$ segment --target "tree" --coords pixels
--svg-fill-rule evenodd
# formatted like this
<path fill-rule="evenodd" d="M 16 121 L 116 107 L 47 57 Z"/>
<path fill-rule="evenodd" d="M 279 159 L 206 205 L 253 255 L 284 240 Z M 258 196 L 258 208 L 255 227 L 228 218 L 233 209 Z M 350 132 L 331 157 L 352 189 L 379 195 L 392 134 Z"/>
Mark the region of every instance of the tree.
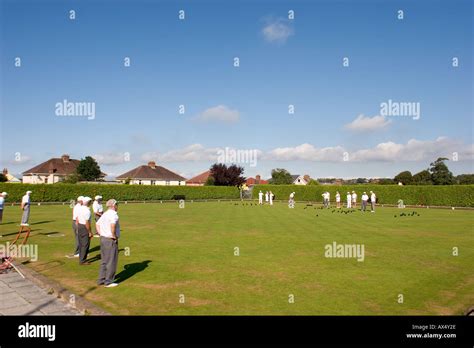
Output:
<path fill-rule="evenodd" d="M 98 164 L 95 159 L 89 156 L 86 156 L 85 158 L 81 160 L 76 170 L 77 174 L 80 176 L 82 180 L 89 181 L 96 181 L 96 180 L 101 178 L 102 177 L 102 173 Z"/>
<path fill-rule="evenodd" d="M 288 184 L 292 184 L 293 180 L 292 176 L 291 175 L 287 170 L 281 168 L 277 168 L 272 170 L 271 174 L 272 178 L 270 180 L 271 184 L 281 185 Z"/>
<path fill-rule="evenodd" d="M 0 182 L 7 182 L 8 180 L 8 178 L 2 173 L 0 173 Z"/>
<path fill-rule="evenodd" d="M 314 179 L 310 179 L 310 180 L 307 185 L 319 185 L 319 182 L 318 181 Z"/>
<path fill-rule="evenodd" d="M 461 174 L 456 177 L 456 181 L 457 183 L 462 185 L 467 184 L 474 184 L 474 174 Z"/>
<path fill-rule="evenodd" d="M 64 178 L 63 183 L 74 184 L 80 181 L 81 179 L 80 175 L 76 173 L 72 173 L 74 174 L 67 175 L 65 179 Z"/>
<path fill-rule="evenodd" d="M 449 170 L 447 165 L 443 162 L 449 160 L 446 158 L 438 158 L 436 161 L 430 164 L 431 181 L 432 181 L 434 185 L 449 185 L 454 183 L 454 179 L 453 175 Z"/>
<path fill-rule="evenodd" d="M 410 171 L 403 171 L 394 177 L 394 181 L 397 183 L 400 182 L 405 185 L 408 185 L 412 183 L 412 175 Z"/>
<path fill-rule="evenodd" d="M 382 178 L 379 180 L 379 184 L 382 185 L 391 185 L 395 184 L 394 180 L 389 178 Z"/>
<path fill-rule="evenodd" d="M 215 185 L 215 181 L 214 177 L 210 175 L 210 177 L 209 175 L 205 183 L 205 186 L 213 186 Z"/>
<path fill-rule="evenodd" d="M 412 179 L 412 183 L 416 185 L 428 185 L 432 184 L 431 177 L 429 170 L 423 170 L 413 175 Z"/>
<path fill-rule="evenodd" d="M 245 178 L 242 175 L 244 171 L 243 167 L 240 167 L 234 164 L 233 164 L 228 167 L 224 164 L 220 163 L 217 163 L 210 167 L 210 174 L 214 179 L 214 185 L 219 186 L 239 186 L 245 182 Z"/>

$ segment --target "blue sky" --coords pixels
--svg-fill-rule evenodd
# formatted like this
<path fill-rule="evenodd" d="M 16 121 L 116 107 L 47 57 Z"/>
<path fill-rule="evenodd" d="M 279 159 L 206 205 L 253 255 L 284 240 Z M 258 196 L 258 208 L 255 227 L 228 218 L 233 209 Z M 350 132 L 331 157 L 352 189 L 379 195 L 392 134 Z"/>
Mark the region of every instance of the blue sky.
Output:
<path fill-rule="evenodd" d="M 1 54 L 1 166 L 17 174 L 49 158 L 66 153 L 77 159 L 90 154 L 97 158 L 104 172 L 114 176 L 153 159 L 159 164 L 188 177 L 204 171 L 216 160 L 218 149 L 255 150 L 258 154 L 256 167 L 242 162 L 246 175 L 268 177 L 272 168 L 283 167 L 295 174 L 309 174 L 314 177 L 392 177 L 402 170 L 420 171 L 438 156 L 459 159 L 448 163 L 454 174 L 473 172 L 473 6 L 470 0 L 392 1 L 133 1 L 25 1 L 0 0 Z M 95 103 L 96 117 L 57 117 L 55 104 L 64 100 Z M 387 101 L 420 103 L 420 118 L 381 115 L 380 104 Z M 185 20 L 178 20 L 178 10 L 185 10 Z M 124 67 L 124 57 L 131 57 L 131 67 Z M 240 67 L 233 67 L 234 56 L 240 58 Z M 75 10 L 76 20 L 69 20 L 69 10 Z M 289 104 L 295 105 L 295 114 L 288 114 Z M 287 19 L 289 9 L 295 12 L 294 20 Z M 21 57 L 21 67 L 15 67 L 15 57 Z M 343 57 L 349 57 L 349 67 L 343 67 Z M 458 57 L 459 65 L 453 68 L 452 57 Z M 185 114 L 178 114 L 180 104 L 185 105 Z M 399 20 L 397 10 L 404 10 L 404 18 Z"/>

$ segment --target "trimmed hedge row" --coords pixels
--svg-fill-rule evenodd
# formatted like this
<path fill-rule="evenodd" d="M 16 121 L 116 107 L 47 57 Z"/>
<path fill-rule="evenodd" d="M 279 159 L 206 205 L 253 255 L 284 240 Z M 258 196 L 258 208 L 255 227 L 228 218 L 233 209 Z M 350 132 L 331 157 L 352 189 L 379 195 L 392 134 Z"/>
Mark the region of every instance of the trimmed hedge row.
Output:
<path fill-rule="evenodd" d="M 171 200 L 184 194 L 186 200 L 201 199 L 239 199 L 239 191 L 236 187 L 214 186 L 157 186 L 135 185 L 77 184 L 16 184 L 0 183 L 0 192 L 8 192 L 7 202 L 19 202 L 26 191 L 30 189 L 33 193 L 31 197 L 32 201 L 43 202 L 68 202 L 82 194 L 92 197 L 100 194 L 105 199 L 114 198 L 120 201 Z M 443 186 L 423 185 L 409 186 L 387 185 L 351 185 L 343 186 L 321 185 L 310 186 L 288 185 L 256 185 L 253 191 L 253 198 L 257 199 L 259 190 L 266 191 L 272 191 L 275 195 L 277 200 L 287 200 L 291 192 L 296 192 L 295 199 L 299 201 L 322 201 L 321 194 L 326 191 L 331 192 L 331 201 L 335 202 L 335 194 L 338 190 L 344 203 L 346 193 L 353 190 L 357 192 L 359 201 L 363 192 L 372 190 L 377 194 L 379 204 L 396 204 L 400 198 L 408 205 L 421 205 L 444 206 L 474 207 L 474 185 L 451 185 Z"/>
<path fill-rule="evenodd" d="M 331 196 L 331 201 L 335 203 L 335 195 L 337 190 L 341 195 L 341 201 L 345 203 L 346 193 L 354 190 L 358 195 L 359 203 L 364 190 L 368 195 L 370 190 L 374 191 L 380 204 L 397 204 L 398 200 L 402 199 L 404 204 L 411 205 L 454 206 L 459 207 L 474 207 L 474 185 L 448 185 L 444 186 L 426 185 L 407 186 L 389 185 L 347 185 L 341 186 L 317 185 L 313 186 L 285 185 L 256 185 L 253 190 L 253 197 L 258 198 L 259 189 L 263 192 L 272 191 L 276 200 L 287 200 L 291 192 L 295 192 L 295 201 L 313 201 L 322 202 L 322 193 L 326 191 L 330 192 Z"/>
<path fill-rule="evenodd" d="M 103 196 L 104 200 L 111 198 L 121 201 L 167 200 L 175 199 L 178 196 L 184 195 L 186 200 L 201 199 L 236 199 L 240 197 L 238 188 L 234 187 L 214 186 L 157 186 L 135 185 L 126 185 L 118 184 L 114 185 L 100 184 L 24 184 L 0 183 L 0 192 L 8 192 L 7 202 L 19 202 L 27 190 L 32 191 L 31 200 L 38 202 L 68 202 L 76 198 L 81 195 L 88 196 L 92 198 L 97 195 Z"/>

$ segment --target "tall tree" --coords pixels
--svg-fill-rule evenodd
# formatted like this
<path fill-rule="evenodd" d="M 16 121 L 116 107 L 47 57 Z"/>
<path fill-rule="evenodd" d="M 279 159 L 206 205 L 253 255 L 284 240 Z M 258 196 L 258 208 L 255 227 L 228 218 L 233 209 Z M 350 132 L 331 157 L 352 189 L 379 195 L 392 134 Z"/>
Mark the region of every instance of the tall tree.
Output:
<path fill-rule="evenodd" d="M 423 170 L 413 175 L 412 179 L 412 183 L 416 185 L 428 185 L 432 184 L 431 177 L 429 170 Z"/>
<path fill-rule="evenodd" d="M 76 170 L 78 175 L 80 176 L 82 180 L 89 181 L 96 181 L 96 180 L 101 178 L 102 177 L 102 173 L 98 164 L 95 159 L 89 156 L 86 156 L 85 158 L 81 160 Z"/>
<path fill-rule="evenodd" d="M 214 179 L 214 186 L 239 186 L 245 182 L 245 178 L 242 175 L 244 171 L 243 167 L 238 166 L 233 164 L 228 167 L 224 164 L 220 163 L 217 163 L 210 167 L 210 174 Z"/>
<path fill-rule="evenodd" d="M 403 171 L 394 177 L 394 181 L 397 183 L 401 182 L 402 184 L 407 185 L 411 184 L 412 182 L 412 175 L 410 171 Z"/>
<path fill-rule="evenodd" d="M 270 180 L 271 184 L 290 184 L 294 181 L 291 175 L 287 170 L 281 168 L 277 168 L 272 170 L 271 174 L 272 178 Z"/>
<path fill-rule="evenodd" d="M 449 160 L 446 158 L 438 158 L 435 162 L 431 163 L 430 166 L 431 179 L 434 185 L 449 185 L 454 183 L 454 179 L 453 175 L 449 170 L 447 165 L 443 162 Z"/>
<path fill-rule="evenodd" d="M 8 180 L 8 178 L 2 173 L 0 173 L 0 182 L 7 182 Z"/>

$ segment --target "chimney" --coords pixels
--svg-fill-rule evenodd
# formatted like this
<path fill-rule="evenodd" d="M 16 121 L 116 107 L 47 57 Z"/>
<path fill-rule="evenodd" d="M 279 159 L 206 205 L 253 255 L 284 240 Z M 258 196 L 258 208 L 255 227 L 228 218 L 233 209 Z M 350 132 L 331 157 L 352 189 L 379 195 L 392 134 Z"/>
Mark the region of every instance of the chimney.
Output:
<path fill-rule="evenodd" d="M 70 160 L 70 156 L 67 154 L 63 154 L 61 157 L 61 158 L 64 163 L 68 163 Z"/>
<path fill-rule="evenodd" d="M 311 180 L 310 176 L 306 174 L 305 176 L 304 174 L 304 177 L 305 181 L 309 182 Z"/>
<path fill-rule="evenodd" d="M 148 161 L 148 166 L 153 169 L 157 168 L 156 167 L 156 163 L 154 161 L 150 161 L 149 163 Z"/>
<path fill-rule="evenodd" d="M 7 168 L 4 168 L 3 170 L 3 174 L 6 175 L 8 174 L 8 172 Z"/>
<path fill-rule="evenodd" d="M 260 175 L 256 175 L 256 184 L 259 184 L 261 179 L 261 176 Z"/>

